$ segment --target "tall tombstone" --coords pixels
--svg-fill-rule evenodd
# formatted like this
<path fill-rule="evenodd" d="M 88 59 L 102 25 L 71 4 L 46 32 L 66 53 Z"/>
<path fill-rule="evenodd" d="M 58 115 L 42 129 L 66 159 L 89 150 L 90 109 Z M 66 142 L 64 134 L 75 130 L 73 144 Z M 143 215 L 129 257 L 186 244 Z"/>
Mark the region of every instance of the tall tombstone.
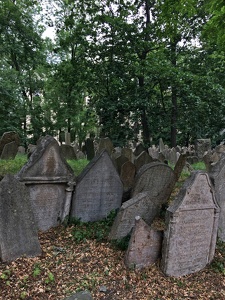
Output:
<path fill-rule="evenodd" d="M 225 241 L 225 154 L 224 152 L 221 156 L 219 161 L 214 165 L 210 167 L 209 175 L 215 189 L 215 193 L 218 204 L 220 208 L 220 212 L 218 228 L 218 236 L 224 243 Z"/>
<path fill-rule="evenodd" d="M 135 225 L 132 231 L 131 237 L 129 243 L 128 248 L 126 252 L 124 260 L 125 264 L 128 268 L 143 269 L 141 268 L 147 267 L 157 262 L 161 256 L 161 252 L 163 236 L 163 232 L 161 231 L 152 229 L 140 216 L 135 216 Z"/>
<path fill-rule="evenodd" d="M 5 132 L 0 139 L 0 157 L 1 157 L 3 150 L 6 144 L 13 142 L 15 142 L 16 147 L 17 145 L 17 149 L 18 149 L 20 141 L 19 135 L 15 132 L 13 131 L 9 131 L 11 132 Z"/>
<path fill-rule="evenodd" d="M 122 166 L 125 162 L 129 161 L 128 158 L 123 155 L 118 156 L 115 160 L 115 165 L 117 170 L 119 174 L 121 174 L 121 170 Z"/>
<path fill-rule="evenodd" d="M 13 175 L 6 175 L 0 183 L 0 257 L 3 262 L 7 261 L 11 261 L 23 256 L 36 256 L 41 255 L 41 250 L 38 238 L 38 231 L 35 223 L 33 211 L 30 200 L 29 192 L 25 185 L 17 180 Z"/>
<path fill-rule="evenodd" d="M 214 196 L 213 188 L 207 173 L 196 171 L 198 172 L 193 172 L 192 176 L 186 181 L 175 200 L 173 205 L 167 209 L 166 220 L 167 228 L 164 235 L 161 266 L 162 270 L 166 275 L 178 277 L 196 272 L 202 269 L 212 261 L 214 255 L 216 242 L 218 223 L 219 209 Z"/>
<path fill-rule="evenodd" d="M 94 144 L 93 139 L 89 138 L 87 138 L 85 142 L 86 150 L 87 160 L 91 161 L 94 157 L 95 155 Z"/>
<path fill-rule="evenodd" d="M 136 170 L 136 168 L 134 164 L 132 162 L 128 161 L 122 165 L 121 170 L 120 177 L 123 183 L 124 189 L 124 191 L 126 191 L 132 188 L 133 186 Z"/>
<path fill-rule="evenodd" d="M 148 192 L 151 197 L 159 197 L 158 201 L 162 201 L 161 204 L 166 202 L 169 198 L 176 182 L 176 177 L 173 170 L 167 165 L 163 163 L 157 162 L 153 162 L 143 166 L 139 171 L 136 176 L 134 186 L 132 193 L 133 197 L 139 193 L 144 192 Z"/>
<path fill-rule="evenodd" d="M 19 180 L 25 183 L 29 190 L 36 221 L 39 229 L 43 231 L 47 230 L 52 227 L 59 225 L 64 219 L 62 218 L 69 214 L 69 211 L 64 210 L 69 208 L 68 201 L 71 200 L 72 194 L 71 189 L 68 188 L 74 180 L 74 175 L 73 171 L 61 154 L 60 148 L 58 143 L 52 136 L 45 136 L 39 140 L 36 148 L 32 154 L 29 160 L 19 172 L 17 176 Z"/>
<path fill-rule="evenodd" d="M 128 148 L 122 148 L 121 153 L 123 155 L 128 158 L 130 162 L 133 162 L 134 160 L 133 156 L 133 152 L 132 149 Z"/>
<path fill-rule="evenodd" d="M 108 216 L 111 211 L 120 208 L 122 200 L 123 186 L 118 173 L 115 168 L 111 159 L 107 151 L 103 150 L 99 155 L 95 156 L 95 158 L 91 161 L 77 178 L 75 193 L 74 192 L 70 217 L 79 219 L 83 222 L 93 221 L 97 221 L 103 219 Z"/>
<path fill-rule="evenodd" d="M 165 150 L 165 146 L 163 142 L 163 140 L 161 137 L 159 140 L 159 151 L 162 152 Z"/>
<path fill-rule="evenodd" d="M 18 151 L 18 146 L 16 142 L 14 141 L 11 142 L 6 144 L 5 145 L 1 154 L 1 159 L 5 159 L 6 160 L 10 159 L 14 159 Z"/>
<path fill-rule="evenodd" d="M 109 237 L 110 240 L 122 239 L 132 232 L 131 231 L 135 224 L 135 218 L 137 215 L 144 219 L 147 224 L 150 225 L 158 214 L 159 214 L 161 206 L 159 204 L 162 200 L 159 201 L 158 197 L 151 197 L 148 192 L 143 192 L 145 193 L 140 193 L 135 196 L 129 200 L 123 203 L 115 219 L 110 232 Z"/>
<path fill-rule="evenodd" d="M 195 150 L 198 157 L 198 158 L 202 159 L 205 153 L 206 152 L 211 150 L 211 139 L 197 139 L 195 142 Z"/>
<path fill-rule="evenodd" d="M 111 153 L 112 154 L 114 148 L 113 145 L 112 141 L 107 137 L 105 138 L 101 138 L 99 142 L 98 149 L 96 154 L 100 154 L 103 150 L 106 150 L 111 157 Z"/>

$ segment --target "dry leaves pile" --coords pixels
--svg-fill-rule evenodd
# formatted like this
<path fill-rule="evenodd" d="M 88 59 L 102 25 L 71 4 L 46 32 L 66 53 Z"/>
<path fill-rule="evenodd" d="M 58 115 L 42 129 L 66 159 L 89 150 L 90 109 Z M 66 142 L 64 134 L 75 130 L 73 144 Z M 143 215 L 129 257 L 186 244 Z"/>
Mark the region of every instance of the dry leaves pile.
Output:
<path fill-rule="evenodd" d="M 179 278 L 167 277 L 162 274 L 158 265 L 154 265 L 140 271 L 130 270 L 126 269 L 123 260 L 124 256 L 124 252 L 117 249 L 107 242 L 98 242 L 95 240 L 87 240 L 80 243 L 75 242 L 72 232 L 74 227 L 68 227 L 60 226 L 40 234 L 40 241 L 43 251 L 43 256 L 34 258 L 22 258 L 10 263 L 0 263 L 0 300 L 17 300 L 22 299 L 43 300 L 48 299 L 61 300 L 75 292 L 81 290 L 89 290 L 95 300 L 125 300 L 129 299 L 138 300 L 156 299 L 154 300 L 171 299 L 175 300 L 182 299 L 225 299 L 225 289 L 224 254 L 218 246 L 213 264 L 200 272 Z"/>

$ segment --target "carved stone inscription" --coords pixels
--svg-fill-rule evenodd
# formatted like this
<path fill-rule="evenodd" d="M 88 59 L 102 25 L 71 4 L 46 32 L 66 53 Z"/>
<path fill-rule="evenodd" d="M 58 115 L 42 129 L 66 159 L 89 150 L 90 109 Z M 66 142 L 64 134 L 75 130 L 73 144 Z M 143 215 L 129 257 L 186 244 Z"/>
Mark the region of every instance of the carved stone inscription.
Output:
<path fill-rule="evenodd" d="M 82 222 L 95 221 L 100 220 L 106 217 L 111 211 L 116 209 L 120 207 L 121 205 L 123 189 L 122 183 L 116 170 L 107 152 L 108 151 L 103 151 L 100 155 L 93 160 L 81 174 L 77 179 L 76 191 L 73 200 L 71 212 L 71 217 L 79 218 Z"/>
<path fill-rule="evenodd" d="M 61 184 L 47 183 L 45 184 L 35 184 L 27 185 L 29 189 L 31 200 L 36 221 L 39 229 L 45 231 L 52 227 L 54 227 L 60 224 L 65 200 L 66 194 L 66 184 Z"/>
<path fill-rule="evenodd" d="M 214 254 L 218 222 L 218 208 L 216 204 L 210 181 L 207 174 L 198 172 L 193 174 L 191 178 L 186 183 L 175 200 L 174 205 L 168 208 L 167 215 L 167 229 L 165 233 L 163 244 L 162 263 L 162 269 L 166 275 L 175 276 L 181 276 L 201 270 L 212 260 Z"/>

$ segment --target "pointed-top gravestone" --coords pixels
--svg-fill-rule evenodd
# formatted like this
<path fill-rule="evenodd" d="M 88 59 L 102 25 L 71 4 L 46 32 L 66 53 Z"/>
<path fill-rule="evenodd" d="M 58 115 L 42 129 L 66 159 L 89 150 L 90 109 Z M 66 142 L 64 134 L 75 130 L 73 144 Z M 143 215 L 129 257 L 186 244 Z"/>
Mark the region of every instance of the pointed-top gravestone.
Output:
<path fill-rule="evenodd" d="M 215 200 L 212 186 L 207 173 L 199 172 L 193 172 L 192 176 L 186 181 L 175 200 L 173 205 L 168 208 L 166 218 L 167 228 L 164 234 L 161 267 L 164 273 L 169 276 L 181 276 L 196 272 L 202 269 L 212 261 L 215 250 L 219 213 L 219 209 Z"/>
<path fill-rule="evenodd" d="M 126 252 L 124 261 L 126 266 L 130 268 L 134 268 L 139 269 L 149 266 L 155 263 L 160 258 L 161 254 L 162 241 L 163 235 L 163 231 L 157 231 L 151 228 L 140 216 L 135 216 L 135 225 L 132 231 L 131 237 L 129 243 L 128 248 Z"/>
<path fill-rule="evenodd" d="M 28 190 L 24 184 L 20 182 L 12 175 L 6 175 L 0 183 L 0 257 L 2 261 L 11 261 L 23 256 L 36 256 L 41 255 L 41 250 L 38 238 L 38 233 L 30 200 Z"/>
<path fill-rule="evenodd" d="M 74 181 L 74 176 L 73 171 L 61 154 L 58 142 L 52 136 L 46 136 L 39 140 L 36 148 L 32 154 L 29 160 L 20 171 L 17 175 L 20 181 L 25 182 L 29 190 L 35 216 L 39 229 L 43 231 L 47 230 L 52 227 L 59 225 L 63 220 L 64 217 L 69 214 L 69 208 L 68 201 L 72 194 L 71 189 L 67 190 L 68 184 Z M 65 212 L 65 205 L 67 210 Z"/>
<path fill-rule="evenodd" d="M 167 165 L 163 163 L 157 162 L 153 162 L 143 166 L 139 171 L 136 176 L 133 190 L 132 195 L 133 197 L 139 193 L 144 192 L 148 192 L 150 197 L 157 197 L 160 204 L 165 203 L 169 198 L 176 181 L 175 175 L 172 169 Z"/>
<path fill-rule="evenodd" d="M 44 136 L 46 137 L 41 138 L 38 143 L 28 162 L 22 168 L 17 175 L 21 181 L 60 181 L 67 181 L 74 176 L 72 168 L 68 165 L 65 159 L 61 154 L 59 145 L 57 141 L 53 137 L 49 136 Z"/>
<path fill-rule="evenodd" d="M 112 141 L 107 137 L 105 138 L 101 138 L 99 142 L 98 149 L 96 154 L 100 154 L 103 150 L 106 150 L 111 157 L 111 153 L 112 154 L 114 148 L 113 145 Z"/>
<path fill-rule="evenodd" d="M 137 157 L 138 156 L 144 151 L 146 151 L 145 146 L 144 148 L 143 144 L 139 143 L 136 147 L 134 151 L 134 155 Z"/>
<path fill-rule="evenodd" d="M 97 221 L 103 219 L 108 216 L 111 211 L 117 209 L 121 206 L 123 190 L 123 186 L 119 176 L 107 151 L 103 150 L 99 155 L 95 156 L 95 158 L 91 161 L 77 178 L 75 194 L 74 193 L 71 213 L 70 217 L 79 219 L 83 222 L 93 221 Z"/>
<path fill-rule="evenodd" d="M 218 228 L 218 236 L 224 243 L 225 241 L 225 153 L 223 153 L 220 158 L 218 162 L 214 165 L 210 167 L 209 175 L 215 189 L 215 193 L 218 204 L 220 208 L 220 212 Z"/>
<path fill-rule="evenodd" d="M 134 164 L 136 168 L 137 173 L 141 167 L 146 164 L 153 162 L 153 160 L 151 156 L 145 151 L 143 151 L 139 156 L 138 155 L 134 161 Z"/>

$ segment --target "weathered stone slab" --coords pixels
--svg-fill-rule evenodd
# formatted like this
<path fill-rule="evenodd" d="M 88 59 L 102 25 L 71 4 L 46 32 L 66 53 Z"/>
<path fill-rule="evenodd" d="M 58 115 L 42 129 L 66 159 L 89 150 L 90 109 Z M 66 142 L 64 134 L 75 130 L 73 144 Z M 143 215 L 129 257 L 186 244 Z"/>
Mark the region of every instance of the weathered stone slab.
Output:
<path fill-rule="evenodd" d="M 114 148 L 113 145 L 112 141 L 107 137 L 105 138 L 101 138 L 99 142 L 98 149 L 96 154 L 100 154 L 103 150 L 106 150 L 111 157 L 111 153 L 112 154 Z"/>
<path fill-rule="evenodd" d="M 202 159 L 205 153 L 206 152 L 210 150 L 211 150 L 211 140 L 209 139 L 197 139 L 195 143 L 195 150 L 198 157 L 198 158 Z"/>
<path fill-rule="evenodd" d="M 158 200 L 156 199 L 158 198 L 150 197 L 148 192 L 143 193 L 139 193 L 134 197 L 127 201 L 123 203 L 116 217 L 112 226 L 111 231 L 108 238 L 112 240 L 116 239 L 120 239 L 128 235 L 131 231 L 135 224 L 135 216 L 139 216 L 144 219 L 146 223 L 150 225 L 153 221 L 155 217 L 159 214 L 160 210 L 160 205 L 157 204 Z"/>
<path fill-rule="evenodd" d="M 215 165 L 211 166 L 209 174 L 211 180 L 214 186 L 215 190 L 216 199 L 220 208 L 220 213 L 218 227 L 218 236 L 224 243 L 225 241 L 225 153 L 223 153 L 220 159 Z"/>
<path fill-rule="evenodd" d="M 29 196 L 29 192 L 24 183 L 20 183 L 13 175 L 6 175 L 0 183 L 0 257 L 2 261 L 11 261 L 23 256 L 36 256 L 41 255 L 41 250 L 38 238 L 38 233 L 34 218 L 33 212 Z"/>
<path fill-rule="evenodd" d="M 5 145 L 11 142 L 15 142 L 18 148 L 19 146 L 20 140 L 19 135 L 15 132 L 11 131 L 9 132 L 5 132 L 2 136 L 0 140 L 0 157 L 1 155 Z"/>
<path fill-rule="evenodd" d="M 161 256 L 161 251 L 163 235 L 163 231 L 157 231 L 153 229 L 147 224 L 138 216 L 135 219 L 135 225 L 132 231 L 131 237 L 129 243 L 128 248 L 126 252 L 124 261 L 126 266 L 129 268 L 133 268 L 140 269 L 151 265 L 157 262 L 157 261 Z"/>
<path fill-rule="evenodd" d="M 137 171 L 138 173 L 138 171 L 143 165 L 153 162 L 153 160 L 151 156 L 145 151 L 143 151 L 140 155 L 135 158 L 137 159 L 134 159 L 134 163 Z"/>
<path fill-rule="evenodd" d="M 77 177 L 77 181 L 76 188 L 73 198 L 71 213 L 71 218 L 77 218 L 84 222 L 93 221 L 97 221 L 102 219 L 106 217 L 112 210 L 116 210 L 121 206 L 123 190 L 123 186 L 119 176 L 107 151 L 103 150 L 100 154 L 95 157 L 86 167 L 81 174 Z"/>
<path fill-rule="evenodd" d="M 136 171 L 136 167 L 135 166 L 132 162 L 128 161 L 122 165 L 121 170 L 120 177 L 123 183 L 124 189 L 126 191 L 133 187 L 134 180 Z"/>
<path fill-rule="evenodd" d="M 121 174 L 121 170 L 122 166 L 125 162 L 129 161 L 128 158 L 123 155 L 118 156 L 115 160 L 115 162 L 116 168 L 119 174 Z"/>
<path fill-rule="evenodd" d="M 69 297 L 68 297 L 63 300 L 93 300 L 93 299 L 89 291 L 82 291 L 75 293 Z"/>
<path fill-rule="evenodd" d="M 16 142 L 14 141 L 11 142 L 6 144 L 5 145 L 1 154 L 1 159 L 6 160 L 10 159 L 14 159 L 18 151 L 18 146 Z"/>
<path fill-rule="evenodd" d="M 85 142 L 86 151 L 87 159 L 87 160 L 91 161 L 94 158 L 95 154 L 94 144 L 93 139 L 89 138 L 87 138 Z"/>
<path fill-rule="evenodd" d="M 72 145 L 67 144 L 63 144 L 60 146 L 60 150 L 61 152 L 63 157 L 67 160 L 67 159 L 70 160 L 75 160 L 77 159 L 76 154 L 74 150 L 74 147 L 70 146 Z"/>
<path fill-rule="evenodd" d="M 133 190 L 132 195 L 133 197 L 139 193 L 144 192 L 148 192 L 150 197 L 157 197 L 159 202 L 165 203 L 169 198 L 173 188 L 176 181 L 176 178 L 172 169 L 167 165 L 163 163 L 157 162 L 152 162 L 152 163 L 144 165 L 139 171 L 136 176 Z"/>
<path fill-rule="evenodd" d="M 121 153 L 123 155 L 128 158 L 130 162 L 133 162 L 134 160 L 134 155 L 132 149 L 128 148 L 122 148 Z"/>
<path fill-rule="evenodd" d="M 52 136 L 46 136 L 39 141 L 35 150 L 32 154 L 29 160 L 20 171 L 17 175 L 20 181 L 24 181 L 27 187 L 28 187 L 36 221 L 39 229 L 43 231 L 47 230 L 52 227 L 59 225 L 63 220 L 63 216 L 65 216 L 65 210 L 68 211 L 68 197 L 72 198 L 72 192 L 66 188 L 74 181 L 74 176 L 73 171 L 62 155 L 57 141 Z"/>
<path fill-rule="evenodd" d="M 139 143 L 136 147 L 133 154 L 137 157 L 138 156 L 144 151 L 146 151 L 145 146 L 144 148 L 143 144 Z"/>
<path fill-rule="evenodd" d="M 164 235 L 161 266 L 162 270 L 166 275 L 173 276 L 181 276 L 196 272 L 202 269 L 212 261 L 215 250 L 219 213 L 219 209 L 216 203 L 212 185 L 210 181 L 207 173 L 199 172 L 193 172 L 192 176 L 186 181 L 175 200 L 173 205 L 168 208 L 166 218 L 167 228 Z"/>

